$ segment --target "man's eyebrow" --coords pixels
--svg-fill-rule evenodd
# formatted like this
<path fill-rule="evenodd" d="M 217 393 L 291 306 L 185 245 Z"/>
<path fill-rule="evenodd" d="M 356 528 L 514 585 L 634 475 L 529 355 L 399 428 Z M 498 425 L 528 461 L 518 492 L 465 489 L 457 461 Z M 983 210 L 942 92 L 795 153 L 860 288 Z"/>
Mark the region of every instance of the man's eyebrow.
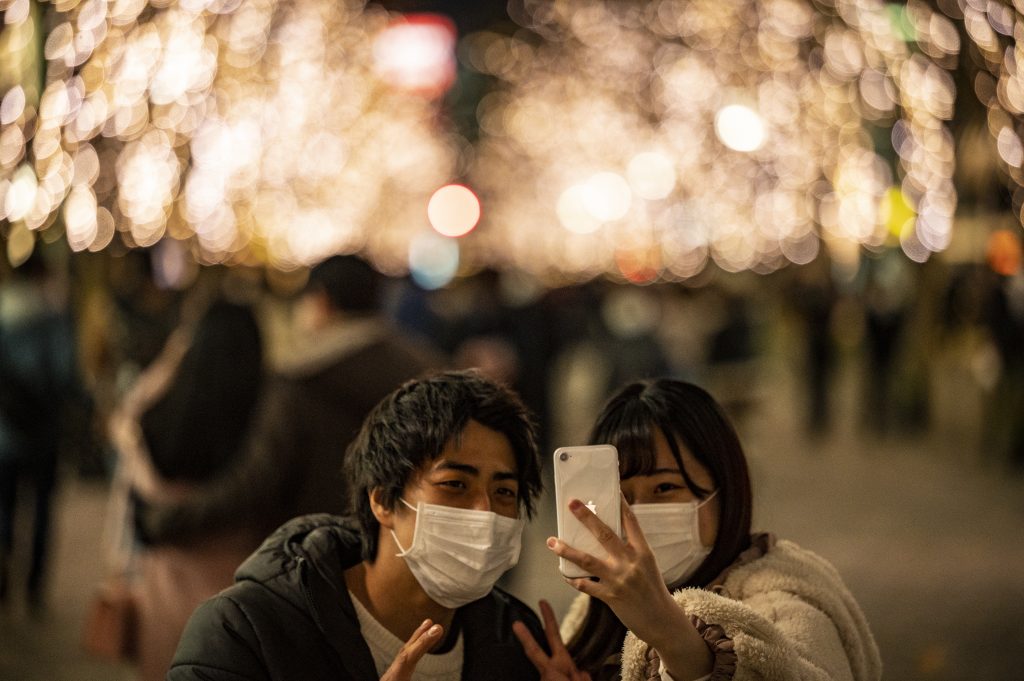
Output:
<path fill-rule="evenodd" d="M 478 476 L 480 472 L 478 468 L 472 465 L 443 460 L 435 466 L 434 470 L 452 470 L 471 475 Z"/>
<path fill-rule="evenodd" d="M 459 463 L 446 460 L 443 460 L 434 467 L 434 471 L 450 470 L 463 473 L 474 476 L 479 476 L 480 472 L 478 468 L 469 464 Z M 495 480 L 518 480 L 518 475 L 513 471 L 498 471 L 491 477 Z"/>

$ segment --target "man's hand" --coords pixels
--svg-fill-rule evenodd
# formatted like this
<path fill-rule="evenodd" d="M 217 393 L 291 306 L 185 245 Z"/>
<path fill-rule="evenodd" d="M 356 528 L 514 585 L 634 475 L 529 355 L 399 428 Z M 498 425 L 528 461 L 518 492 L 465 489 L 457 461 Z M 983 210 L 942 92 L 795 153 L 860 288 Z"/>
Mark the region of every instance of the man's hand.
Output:
<path fill-rule="evenodd" d="M 433 624 L 431 620 L 427 619 L 420 625 L 401 649 L 393 662 L 379 681 L 409 681 L 417 664 L 424 654 L 436 645 L 441 638 L 444 628 L 439 624 Z"/>
<path fill-rule="evenodd" d="M 547 641 L 551 652 L 549 657 L 534 639 L 530 631 L 522 622 L 517 621 L 512 624 L 514 633 L 520 641 L 527 656 L 541 674 L 541 681 L 590 681 L 590 675 L 577 669 L 560 636 L 558 624 L 552 609 L 547 601 L 541 600 L 540 604 Z"/>

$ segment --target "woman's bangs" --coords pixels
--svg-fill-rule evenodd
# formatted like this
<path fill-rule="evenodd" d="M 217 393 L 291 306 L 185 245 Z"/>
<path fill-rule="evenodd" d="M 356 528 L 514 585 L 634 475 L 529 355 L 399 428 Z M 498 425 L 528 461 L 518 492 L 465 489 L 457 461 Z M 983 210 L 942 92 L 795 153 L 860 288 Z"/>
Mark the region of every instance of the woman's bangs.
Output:
<path fill-rule="evenodd" d="M 620 474 L 620 479 L 626 479 L 638 475 L 650 475 L 655 470 L 656 458 L 652 428 L 646 421 L 637 421 L 613 434 L 609 439 L 610 444 L 614 445 L 618 451 Z"/>

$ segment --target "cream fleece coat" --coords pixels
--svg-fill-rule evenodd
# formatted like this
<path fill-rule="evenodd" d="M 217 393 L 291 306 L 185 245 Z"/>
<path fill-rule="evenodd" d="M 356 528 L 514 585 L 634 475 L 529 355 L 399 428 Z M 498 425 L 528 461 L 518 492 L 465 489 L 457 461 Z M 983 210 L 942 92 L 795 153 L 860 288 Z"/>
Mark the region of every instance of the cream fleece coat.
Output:
<path fill-rule="evenodd" d="M 690 588 L 679 590 L 672 596 L 690 616 L 716 656 L 712 679 L 803 681 L 877 681 L 882 677 L 879 651 L 863 614 L 833 566 L 819 556 L 788 541 L 778 541 L 765 555 L 729 571 L 722 585 L 709 590 Z M 622 659 L 622 681 L 641 681 L 657 677 L 655 662 L 646 644 L 629 632 L 624 643 Z M 588 595 L 579 595 L 563 622 L 562 633 L 566 639 L 579 627 L 586 612 Z"/>

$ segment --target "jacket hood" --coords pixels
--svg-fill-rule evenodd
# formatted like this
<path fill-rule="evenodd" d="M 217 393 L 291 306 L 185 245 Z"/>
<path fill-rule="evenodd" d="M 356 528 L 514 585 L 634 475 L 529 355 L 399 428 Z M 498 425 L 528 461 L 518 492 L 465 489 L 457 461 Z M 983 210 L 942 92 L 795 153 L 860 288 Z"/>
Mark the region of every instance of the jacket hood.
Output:
<path fill-rule="evenodd" d="M 384 338 L 389 332 L 390 328 L 384 320 L 373 317 L 348 317 L 335 321 L 313 333 L 302 333 L 287 341 L 284 347 L 273 353 L 272 362 L 275 370 L 283 375 L 295 378 L 303 378 L 316 375 L 347 357 Z"/>
<path fill-rule="evenodd" d="M 327 514 L 314 514 L 297 517 L 287 522 L 270 535 L 256 551 L 240 565 L 235 574 L 235 582 L 249 580 L 270 586 L 271 582 L 277 582 L 279 577 L 296 572 L 298 563 L 306 562 L 322 575 L 340 575 L 343 570 L 361 561 L 361 545 L 357 528 L 353 520 Z M 331 584 L 340 590 L 345 590 L 345 584 Z M 331 582 L 339 581 L 336 576 Z"/>
<path fill-rule="evenodd" d="M 373 659 L 369 649 L 359 633 L 358 620 L 344 580 L 344 571 L 361 560 L 359 536 L 351 520 L 327 514 L 298 516 L 282 525 L 240 566 L 235 575 L 236 584 L 255 582 L 292 605 L 312 621 L 349 675 L 343 678 L 364 679 L 376 678 Z"/>

